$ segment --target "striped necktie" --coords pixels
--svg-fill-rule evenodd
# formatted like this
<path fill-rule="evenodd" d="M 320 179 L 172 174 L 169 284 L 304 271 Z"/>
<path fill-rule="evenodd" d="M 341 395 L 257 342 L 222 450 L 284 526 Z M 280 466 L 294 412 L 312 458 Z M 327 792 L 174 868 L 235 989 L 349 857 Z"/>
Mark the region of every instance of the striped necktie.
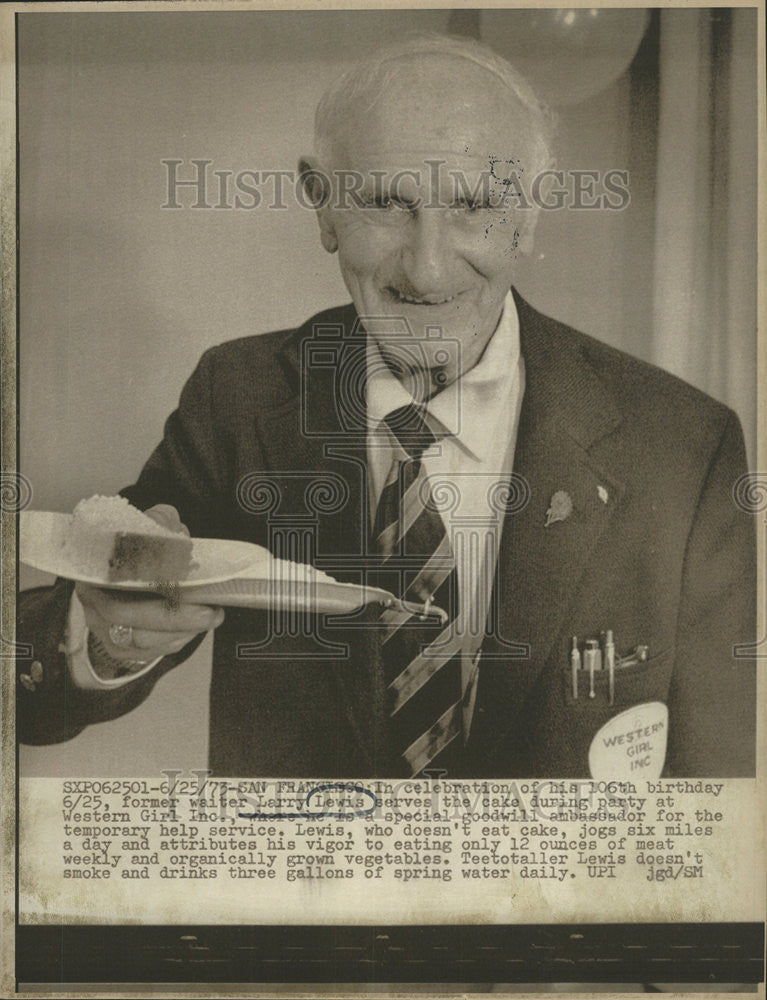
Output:
<path fill-rule="evenodd" d="M 437 440 L 417 407 L 410 405 L 391 412 L 385 419 L 401 449 L 393 464 L 379 500 L 373 531 L 374 548 L 381 557 L 378 584 L 408 602 L 433 604 L 447 613 L 447 621 L 437 623 L 398 609 L 385 610 L 380 621 L 384 627 L 381 652 L 387 693 L 392 743 L 402 776 L 415 776 L 428 767 L 449 771 L 462 744 L 461 667 L 461 642 L 453 623 L 457 614 L 457 575 L 454 558 L 441 516 L 436 509 L 422 463 L 423 452 Z"/>

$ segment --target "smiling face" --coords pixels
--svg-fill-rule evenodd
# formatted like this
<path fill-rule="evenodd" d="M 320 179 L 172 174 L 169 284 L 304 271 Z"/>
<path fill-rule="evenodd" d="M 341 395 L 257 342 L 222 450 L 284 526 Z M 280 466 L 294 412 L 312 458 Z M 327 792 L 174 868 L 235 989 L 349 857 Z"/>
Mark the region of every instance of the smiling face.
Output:
<path fill-rule="evenodd" d="M 497 325 L 512 280 L 517 254 L 529 249 L 533 212 L 519 209 L 510 194 L 516 177 L 526 179 L 525 155 L 531 144 L 525 116 L 503 84 L 492 74 L 469 61 L 429 55 L 414 64 L 403 60 L 390 87 L 371 109 L 356 109 L 333 140 L 331 165 L 323 167 L 333 178 L 333 199 L 319 211 L 322 242 L 328 251 L 338 250 L 341 271 L 356 308 L 395 374 L 406 380 L 418 368 L 433 391 L 448 384 L 477 362 Z"/>

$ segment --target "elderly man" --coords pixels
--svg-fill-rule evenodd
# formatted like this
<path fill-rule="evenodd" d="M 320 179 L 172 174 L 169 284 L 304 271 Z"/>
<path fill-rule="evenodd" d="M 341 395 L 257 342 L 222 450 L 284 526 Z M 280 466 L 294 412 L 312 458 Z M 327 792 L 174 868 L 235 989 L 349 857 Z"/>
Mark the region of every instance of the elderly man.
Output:
<path fill-rule="evenodd" d="M 35 643 L 38 681 L 19 685 L 19 733 L 29 743 L 64 740 L 89 723 L 126 712 L 149 694 L 158 676 L 185 660 L 204 631 L 216 628 L 211 696 L 210 766 L 215 773 L 324 776 L 414 775 L 433 768 L 451 776 L 613 776 L 638 766 L 637 775 L 749 775 L 754 769 L 754 673 L 732 650 L 754 636 L 754 527 L 731 501 L 731 486 L 746 468 L 740 428 L 732 412 L 678 380 L 541 315 L 512 289 L 517 256 L 531 248 L 536 211 L 516 188 L 549 165 L 549 120 L 523 80 L 503 60 L 476 43 L 429 37 L 392 47 L 347 74 L 325 95 L 318 107 L 315 155 L 300 161 L 305 193 L 316 207 L 322 246 L 337 256 L 353 304 L 313 316 L 302 327 L 218 345 L 204 354 L 129 498 L 161 521 L 196 535 L 275 544 L 275 525 L 310 525 L 311 546 L 298 554 L 342 581 L 379 585 L 432 615 L 377 607 L 336 623 L 317 617 L 304 635 L 278 626 L 272 614 L 185 604 L 174 609 L 152 595 L 131 596 L 66 581 L 21 597 L 19 638 Z M 311 484 L 336 493 L 311 507 Z M 266 482 L 273 490 L 272 508 L 253 499 Z"/>

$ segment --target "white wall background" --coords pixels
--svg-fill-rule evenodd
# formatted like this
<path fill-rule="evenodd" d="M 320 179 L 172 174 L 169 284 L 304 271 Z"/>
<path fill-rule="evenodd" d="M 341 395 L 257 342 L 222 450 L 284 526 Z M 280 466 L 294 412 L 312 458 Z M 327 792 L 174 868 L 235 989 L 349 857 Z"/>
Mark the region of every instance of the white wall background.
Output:
<path fill-rule="evenodd" d="M 407 29 L 445 30 L 448 11 L 356 12 L 23 13 L 19 17 L 20 282 L 20 469 L 33 484 L 32 508 L 67 511 L 84 495 L 114 492 L 133 480 L 161 434 L 163 423 L 201 352 L 213 343 L 298 323 L 317 310 L 348 299 L 334 260 L 320 249 L 314 217 L 288 197 L 286 211 L 163 210 L 167 158 L 212 160 L 211 169 L 289 169 L 310 146 L 313 106 L 326 83 L 360 53 Z M 650 361 L 663 355 L 653 331 L 656 211 L 657 205 L 654 123 L 645 121 L 635 72 L 633 95 L 629 73 L 597 96 L 561 111 L 556 159 L 563 168 L 629 169 L 632 204 L 623 212 L 543 212 L 534 255 L 520 263 L 517 286 L 536 307 Z M 90 730 L 65 746 L 22 750 L 25 773 L 147 772 L 160 766 L 205 766 L 206 658 L 199 652 L 192 662 L 163 679 L 151 701 L 126 719 Z M 726 400 L 740 411 L 751 446 L 754 440 L 753 386 L 735 384 Z M 156 750 L 146 732 L 163 733 Z M 650 108 L 654 83 L 643 82 Z"/>

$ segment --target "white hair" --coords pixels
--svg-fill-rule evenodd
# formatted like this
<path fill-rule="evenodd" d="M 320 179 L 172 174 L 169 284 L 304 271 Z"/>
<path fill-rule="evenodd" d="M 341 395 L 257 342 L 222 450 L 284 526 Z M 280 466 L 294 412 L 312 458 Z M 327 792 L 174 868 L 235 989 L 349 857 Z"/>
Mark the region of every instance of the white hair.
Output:
<path fill-rule="evenodd" d="M 530 160 L 526 167 L 531 173 L 545 169 L 551 162 L 550 144 L 554 123 L 553 115 L 539 99 L 525 79 L 509 62 L 485 45 L 472 39 L 430 33 L 413 35 L 383 48 L 360 61 L 334 81 L 323 94 L 316 108 L 314 135 L 315 154 L 329 167 L 332 154 L 332 145 L 351 109 L 369 111 L 385 94 L 398 73 L 397 62 L 403 59 L 436 55 L 466 60 L 484 69 L 497 78 L 506 89 L 525 117 L 530 133 Z"/>

